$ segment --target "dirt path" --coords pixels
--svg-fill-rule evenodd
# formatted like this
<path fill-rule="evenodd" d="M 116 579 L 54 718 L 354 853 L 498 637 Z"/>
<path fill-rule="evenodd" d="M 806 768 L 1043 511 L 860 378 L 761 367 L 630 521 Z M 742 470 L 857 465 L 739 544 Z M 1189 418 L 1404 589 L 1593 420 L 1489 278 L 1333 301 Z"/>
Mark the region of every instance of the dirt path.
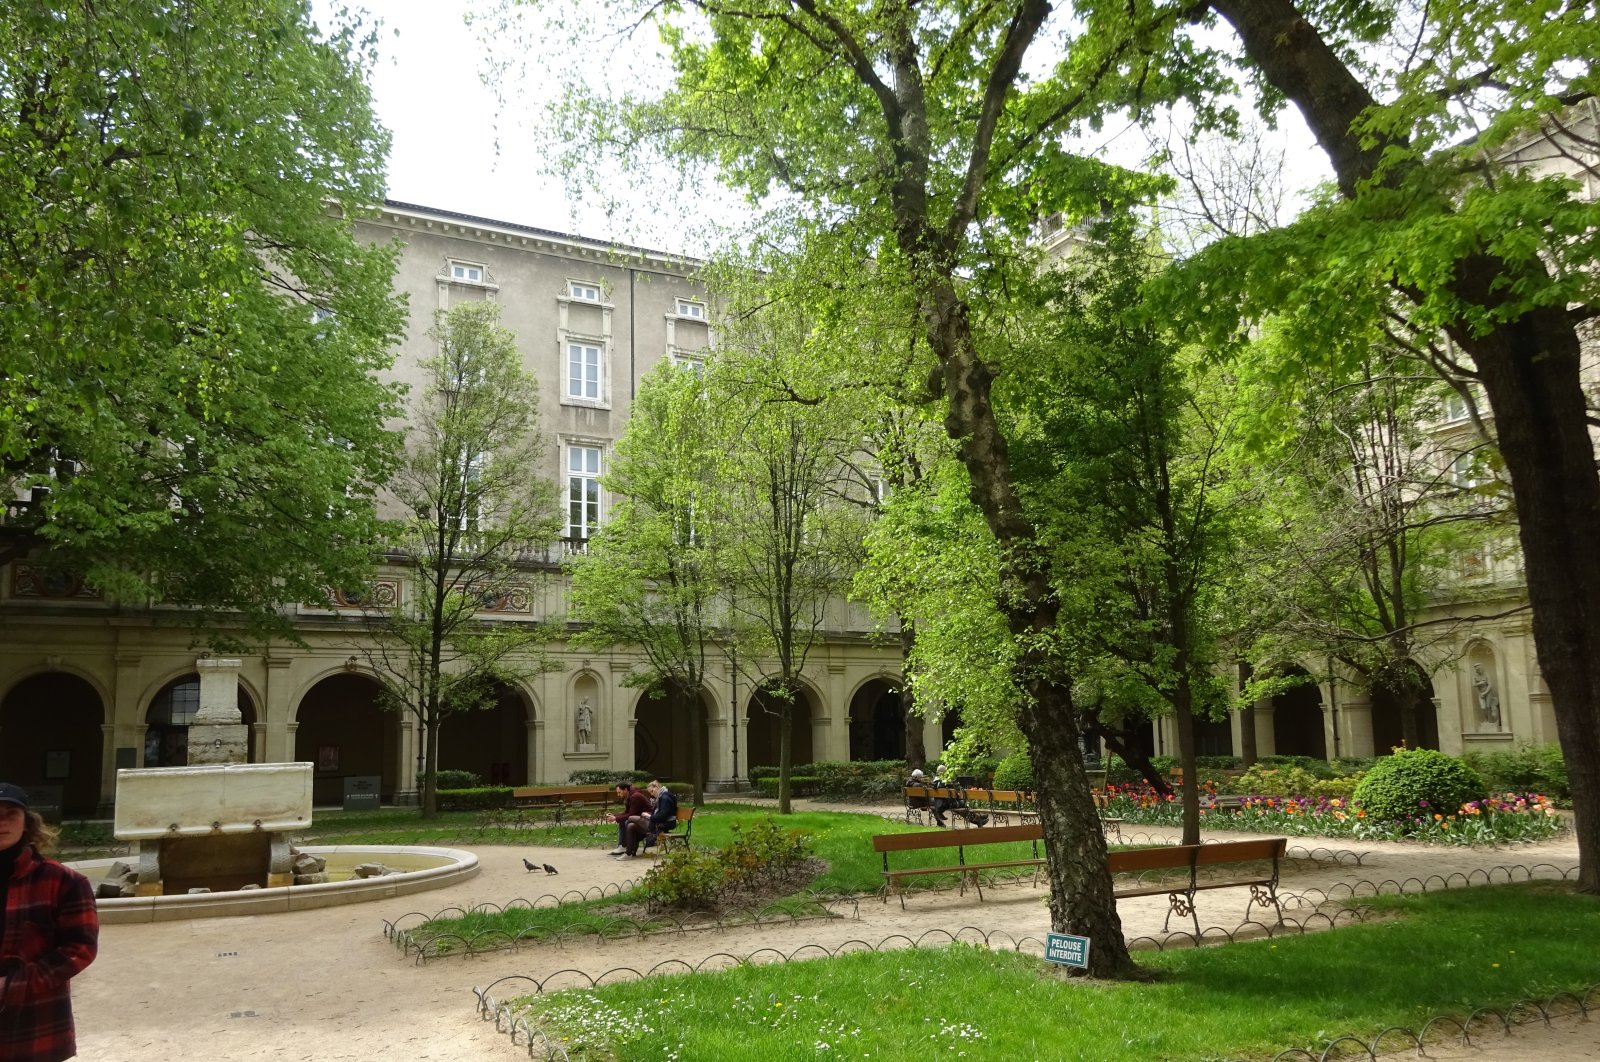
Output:
<path fill-rule="evenodd" d="M 742 955 L 767 946 L 789 952 L 807 943 L 837 944 L 853 938 L 875 942 L 898 932 L 916 938 L 929 930 L 993 932 L 1040 936 L 1049 929 L 1043 891 L 1020 885 L 988 890 L 986 903 L 953 892 L 913 897 L 904 913 L 896 902 L 863 901 L 859 919 L 653 937 L 645 941 L 579 942 L 414 965 L 383 938 L 383 921 L 407 914 L 592 888 L 635 878 L 649 866 L 644 860 L 614 861 L 601 850 L 485 848 L 475 848 L 484 869 L 475 879 L 447 888 L 393 900 L 282 915 L 103 927 L 100 959 L 74 983 L 81 1057 L 86 1059 L 347 1060 L 354 1062 L 489 1062 L 528 1057 L 475 1014 L 472 989 L 513 973 L 543 976 L 569 967 L 595 974 L 621 965 L 642 969 L 671 956 L 695 960 L 718 951 Z M 1471 874 L 1493 865 L 1575 865 L 1575 845 L 1568 842 L 1495 850 L 1442 849 L 1390 844 L 1364 845 L 1362 866 L 1299 863 L 1283 885 L 1291 892 L 1364 879 L 1375 881 Z M 1600 1058 L 1600 1023 L 1564 1020 L 1551 1029 L 1523 1029 L 1482 1049 L 1428 1052 L 1434 1058 L 1576 1062 Z M 1129 937 L 1161 932 L 1165 898 L 1123 901 L 1119 908 Z M 1242 916 L 1230 889 L 1204 901 L 1201 923 L 1234 927 Z M 523 856 L 559 867 L 556 877 L 524 871 Z"/>

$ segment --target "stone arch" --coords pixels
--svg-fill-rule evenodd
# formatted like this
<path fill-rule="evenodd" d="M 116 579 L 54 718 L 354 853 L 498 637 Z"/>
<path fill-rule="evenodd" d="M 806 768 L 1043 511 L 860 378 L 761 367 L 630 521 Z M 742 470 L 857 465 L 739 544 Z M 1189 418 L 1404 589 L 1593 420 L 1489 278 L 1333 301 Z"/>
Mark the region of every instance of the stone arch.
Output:
<path fill-rule="evenodd" d="M 710 775 L 709 727 L 714 711 L 715 698 L 703 686 L 692 694 L 686 691 L 667 691 L 653 697 L 650 690 L 640 691 L 632 706 L 634 769 L 650 772 L 663 780 L 697 784 Z M 690 697 L 698 698 L 701 714 L 701 724 L 696 735 L 692 733 L 693 707 Z M 694 758 L 697 750 L 701 778 L 694 778 Z M 698 740 L 698 751 L 690 742 Z"/>
<path fill-rule="evenodd" d="M 749 768 L 780 765 L 781 717 L 781 700 L 772 696 L 770 681 L 761 685 L 746 703 L 747 721 L 747 763 Z M 789 706 L 791 717 L 791 763 L 796 764 L 810 763 L 813 759 L 812 723 L 819 698 L 814 688 L 802 679 L 797 685 L 793 701 Z"/>
<path fill-rule="evenodd" d="M 314 764 L 313 803 L 326 805 L 342 803 L 345 777 L 379 777 L 381 799 L 392 802 L 400 781 L 400 714 L 382 707 L 379 698 L 382 687 L 375 675 L 361 670 L 336 670 L 312 682 L 294 704 L 294 759 Z"/>
<path fill-rule="evenodd" d="M 1307 756 L 1318 759 L 1327 759 L 1327 746 L 1322 693 L 1315 682 L 1306 682 L 1270 698 L 1271 715 L 1274 732 L 1274 754 Z M 1310 672 L 1299 664 L 1281 663 L 1270 669 L 1281 675 L 1310 677 Z"/>
<path fill-rule="evenodd" d="M 849 755 L 850 760 L 902 760 L 906 758 L 907 746 L 906 732 L 907 720 L 899 680 L 885 673 L 863 681 L 852 693 L 848 701 Z"/>
<path fill-rule="evenodd" d="M 200 676 L 195 670 L 177 672 L 144 700 L 142 719 L 145 729 L 142 765 L 146 767 L 165 767 L 186 766 L 188 762 L 188 738 L 189 724 L 199 706 Z M 249 728 L 257 721 L 256 701 L 247 685 L 241 681 L 238 685 L 237 704 L 243 725 Z M 255 743 L 247 740 L 248 762 L 255 762 Z"/>
<path fill-rule="evenodd" d="M 1387 689 L 1375 686 L 1370 693 L 1371 703 L 1370 708 L 1373 748 L 1376 755 L 1385 755 L 1403 743 L 1403 723 L 1397 698 Z M 1437 750 L 1440 746 L 1438 722 L 1438 714 L 1434 706 L 1435 688 L 1430 678 L 1425 680 L 1422 698 L 1416 709 L 1417 734 L 1416 739 L 1417 747 Z"/>
<path fill-rule="evenodd" d="M 52 669 L 36 672 L 15 682 L 0 701 L 0 777 L 29 789 L 31 798 L 42 806 L 58 798 L 63 814 L 94 815 L 101 802 L 101 780 L 103 753 L 102 726 L 107 722 L 106 699 L 90 679 L 74 670 Z"/>
<path fill-rule="evenodd" d="M 488 785 L 523 785 L 531 782 L 528 733 L 537 716 L 532 697 L 517 685 L 502 681 L 495 684 L 495 703 L 487 708 L 446 714 L 439 727 L 438 769 L 468 770 L 476 774 Z"/>

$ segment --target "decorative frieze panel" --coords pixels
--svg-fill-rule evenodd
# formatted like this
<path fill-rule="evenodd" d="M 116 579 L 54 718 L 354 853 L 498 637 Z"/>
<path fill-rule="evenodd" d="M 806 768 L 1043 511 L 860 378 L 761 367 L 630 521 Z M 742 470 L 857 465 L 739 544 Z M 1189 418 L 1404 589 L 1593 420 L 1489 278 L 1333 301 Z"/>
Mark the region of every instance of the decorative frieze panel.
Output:
<path fill-rule="evenodd" d="M 400 601 L 400 588 L 398 579 L 377 579 L 367 588 L 353 589 L 332 589 L 331 595 L 337 608 L 342 609 L 371 610 L 384 610 L 394 608 Z"/>
<path fill-rule="evenodd" d="M 76 600 L 98 601 L 103 599 L 103 594 L 98 590 L 86 586 L 81 575 L 64 571 L 19 563 L 12 566 L 12 584 L 10 590 L 10 597 L 21 599 Z"/>

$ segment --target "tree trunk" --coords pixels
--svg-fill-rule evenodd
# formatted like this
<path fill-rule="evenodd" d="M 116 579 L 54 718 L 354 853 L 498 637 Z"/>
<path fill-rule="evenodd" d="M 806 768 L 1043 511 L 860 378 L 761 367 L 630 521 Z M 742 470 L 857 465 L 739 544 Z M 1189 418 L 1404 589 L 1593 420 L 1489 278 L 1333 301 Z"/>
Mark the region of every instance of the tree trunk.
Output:
<path fill-rule="evenodd" d="M 792 813 L 791 797 L 792 737 L 793 712 L 789 702 L 784 702 L 779 712 L 780 743 L 779 758 L 779 814 L 786 815 Z"/>
<path fill-rule="evenodd" d="M 1580 377 L 1580 345 L 1574 318 L 1563 306 L 1513 310 L 1508 301 L 1549 285 L 1537 260 L 1515 265 L 1482 254 L 1458 260 L 1449 289 L 1466 303 L 1483 308 L 1476 320 L 1493 324 L 1480 334 L 1464 319 L 1446 323 L 1445 330 L 1471 358 L 1485 390 L 1515 500 L 1538 663 L 1550 689 L 1573 798 L 1580 865 L 1578 888 L 1585 893 L 1600 893 L 1600 620 L 1595 613 L 1600 591 L 1600 494 Z M 1375 101 L 1290 0 L 1212 0 L 1212 7 L 1236 28 L 1249 56 L 1268 81 L 1294 102 L 1334 165 L 1342 193 L 1353 198 L 1360 183 L 1373 177 L 1377 160 L 1389 143 L 1380 138 L 1364 145 L 1351 126 Z"/>
<path fill-rule="evenodd" d="M 424 730 L 426 744 L 424 758 L 423 785 L 421 803 L 421 817 L 428 820 L 437 816 L 437 790 L 436 783 L 438 738 L 442 720 L 438 711 L 429 713 Z"/>
<path fill-rule="evenodd" d="M 1257 762 L 1258 755 L 1254 705 L 1239 708 L 1240 736 L 1240 753 L 1241 765 L 1247 769 Z M 1253 676 L 1253 666 L 1247 661 L 1240 660 L 1238 664 L 1239 687 L 1241 694 Z"/>
<path fill-rule="evenodd" d="M 915 704 L 910 685 L 909 663 L 914 648 L 916 635 L 914 623 L 908 620 L 902 620 L 899 638 L 902 652 L 902 670 L 905 676 L 900 693 L 905 735 L 905 757 L 908 769 L 922 769 L 926 767 L 927 756 L 924 739 L 924 717 L 914 710 Z"/>
<path fill-rule="evenodd" d="M 1089 973 L 1102 978 L 1130 978 L 1139 973 L 1127 949 L 1106 866 L 1107 851 L 1099 816 L 1091 797 L 1069 693 L 1058 685 L 1036 682 L 1020 714 L 1019 725 L 1028 742 L 1034 772 L 1036 801 L 1045 840 L 1051 889 L 1049 904 L 1052 931 L 1088 937 L 1091 941 Z"/>
<path fill-rule="evenodd" d="M 1194 731 L 1193 694 L 1188 677 L 1185 673 L 1180 675 L 1171 699 L 1173 705 L 1180 766 L 1184 780 L 1181 796 L 1182 822 L 1182 843 L 1186 845 L 1200 844 L 1199 788 L 1196 761 Z"/>
<path fill-rule="evenodd" d="M 1051 882 L 1051 928 L 1092 939 L 1088 972 L 1098 977 L 1127 978 L 1139 975 L 1123 937 L 1105 857 L 1104 835 L 1084 768 L 1076 710 L 1071 697 L 1071 681 L 1052 645 L 1059 608 L 1051 583 L 1049 561 L 1037 544 L 1035 530 L 1024 514 L 1010 472 L 1007 445 L 996 420 L 991 402 L 992 371 L 975 353 L 965 305 L 949 280 L 930 280 L 923 296 L 923 312 L 930 346 L 939 358 L 948 401 L 945 426 L 970 477 L 972 499 L 998 541 L 1002 557 L 1000 605 L 1012 636 L 1022 648 L 1012 673 L 1023 698 L 1018 721 L 1029 743 Z"/>

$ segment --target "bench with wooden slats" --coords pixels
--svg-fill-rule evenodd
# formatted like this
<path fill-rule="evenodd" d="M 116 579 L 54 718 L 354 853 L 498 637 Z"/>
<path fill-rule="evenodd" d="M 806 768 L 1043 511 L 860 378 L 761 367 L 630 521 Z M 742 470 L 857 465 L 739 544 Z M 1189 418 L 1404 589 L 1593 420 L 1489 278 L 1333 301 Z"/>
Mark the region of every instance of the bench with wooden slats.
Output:
<path fill-rule="evenodd" d="M 1114 897 L 1127 898 L 1167 894 L 1170 907 L 1162 931 L 1167 929 L 1173 914 L 1192 917 L 1197 937 L 1201 933 L 1195 902 L 1196 892 L 1225 888 L 1248 887 L 1252 893 L 1245 910 L 1248 917 L 1251 906 L 1273 907 L 1282 923 L 1282 914 L 1276 894 L 1280 860 L 1286 852 L 1286 838 L 1269 838 L 1256 840 L 1222 842 L 1198 845 L 1173 845 L 1108 852 L 1107 865 L 1112 874 L 1140 875 L 1159 870 L 1183 870 L 1187 872 L 1183 887 L 1175 888 L 1168 883 L 1114 887 Z M 1222 867 L 1266 863 L 1270 869 L 1258 874 L 1240 872 L 1202 881 L 1199 876 L 1201 867 Z"/>
<path fill-rule="evenodd" d="M 1282 915 L 1276 894 L 1280 861 L 1287 850 L 1285 837 L 1195 845 L 1169 845 L 1109 852 L 1106 860 L 1111 875 L 1136 875 L 1135 883 L 1114 888 L 1114 898 L 1133 898 L 1166 894 L 1169 899 L 1169 909 L 1163 932 L 1174 914 L 1193 918 L 1197 937 L 1201 933 L 1194 901 L 1199 891 L 1248 886 L 1252 893 L 1245 914 L 1254 905 L 1274 908 L 1282 924 Z M 977 831 L 936 831 L 873 836 L 873 849 L 882 854 L 885 898 L 892 889 L 905 909 L 904 879 L 930 874 L 958 874 L 962 896 L 969 880 L 982 900 L 981 871 L 1025 866 L 1033 868 L 1036 884 L 1039 870 L 1048 864 L 1038 849 L 1043 827 L 1036 824 L 999 826 Z M 889 866 L 889 853 L 954 848 L 957 861 L 952 865 L 894 869 Z M 967 857 L 967 849 L 986 845 L 1031 841 L 1033 858 L 972 862 Z M 1267 872 L 1256 874 L 1242 872 L 1201 881 L 1200 868 L 1223 867 L 1267 863 Z M 1181 884 L 1143 885 L 1144 873 L 1167 870 L 1186 871 Z"/>
<path fill-rule="evenodd" d="M 982 900 L 980 871 L 1019 867 L 1032 867 L 1037 882 L 1037 870 L 1046 864 L 1037 845 L 1043 834 L 1038 825 L 992 827 L 978 831 L 939 831 L 876 835 L 872 839 L 874 851 L 882 853 L 886 895 L 891 889 L 898 894 L 903 909 L 905 905 L 903 879 L 917 876 L 954 873 L 958 875 L 962 895 L 971 883 Z M 955 849 L 955 864 L 939 866 L 893 869 L 889 864 L 890 852 L 925 851 L 931 849 Z M 1031 858 L 979 861 L 968 861 L 966 849 L 1015 842 L 1031 842 Z"/>

